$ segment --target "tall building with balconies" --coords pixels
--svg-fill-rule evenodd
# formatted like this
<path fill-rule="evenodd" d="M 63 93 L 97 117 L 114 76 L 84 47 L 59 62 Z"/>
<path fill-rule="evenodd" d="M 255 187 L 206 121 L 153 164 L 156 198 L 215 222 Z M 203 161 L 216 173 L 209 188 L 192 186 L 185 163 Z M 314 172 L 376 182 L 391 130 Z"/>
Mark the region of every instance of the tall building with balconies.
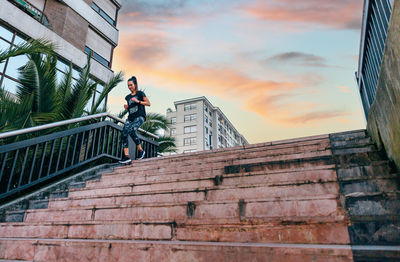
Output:
<path fill-rule="evenodd" d="M 175 111 L 167 110 L 167 118 L 172 124 L 168 134 L 176 138 L 177 153 L 184 153 L 223 148 L 245 145 L 248 144 L 247 140 L 236 129 L 233 125 L 219 108 L 212 105 L 207 98 L 203 96 L 204 97 L 193 98 L 174 102 L 175 107 Z"/>
<path fill-rule="evenodd" d="M 88 104 L 89 108 L 96 101 L 106 82 L 113 76 L 112 65 L 113 50 L 118 45 L 118 30 L 116 26 L 117 22 L 118 12 L 121 7 L 121 0 L 0 0 L 0 49 L 3 50 L 31 39 L 46 39 L 55 44 L 58 57 L 57 68 L 57 79 L 67 72 L 70 62 L 73 66 L 73 82 L 79 77 L 79 69 L 85 66 L 87 61 L 87 55 L 91 55 L 91 78 L 99 83 L 93 96 Z M 8 59 L 0 64 L 0 85 L 10 92 L 15 94 L 18 83 L 18 68 L 28 61 L 24 55 Z"/>

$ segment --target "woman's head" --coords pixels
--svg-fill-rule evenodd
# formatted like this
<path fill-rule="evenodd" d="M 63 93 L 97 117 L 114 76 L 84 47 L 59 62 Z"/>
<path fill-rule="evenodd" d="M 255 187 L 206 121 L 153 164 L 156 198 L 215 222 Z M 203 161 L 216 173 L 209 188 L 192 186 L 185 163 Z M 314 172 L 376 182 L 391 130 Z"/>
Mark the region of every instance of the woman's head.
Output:
<path fill-rule="evenodd" d="M 132 76 L 132 77 L 128 79 L 128 87 L 133 93 L 133 91 L 137 91 L 138 90 L 138 86 L 136 77 L 134 76 Z"/>

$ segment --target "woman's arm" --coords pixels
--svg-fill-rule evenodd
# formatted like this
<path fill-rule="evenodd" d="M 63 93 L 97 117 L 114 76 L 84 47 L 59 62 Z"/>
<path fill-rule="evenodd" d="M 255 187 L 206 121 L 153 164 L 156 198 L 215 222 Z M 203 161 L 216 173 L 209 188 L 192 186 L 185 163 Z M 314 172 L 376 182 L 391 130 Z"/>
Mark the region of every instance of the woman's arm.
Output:
<path fill-rule="evenodd" d="M 144 96 L 143 97 L 143 101 L 140 101 L 140 104 L 146 106 L 150 106 L 151 104 L 148 98 Z"/>

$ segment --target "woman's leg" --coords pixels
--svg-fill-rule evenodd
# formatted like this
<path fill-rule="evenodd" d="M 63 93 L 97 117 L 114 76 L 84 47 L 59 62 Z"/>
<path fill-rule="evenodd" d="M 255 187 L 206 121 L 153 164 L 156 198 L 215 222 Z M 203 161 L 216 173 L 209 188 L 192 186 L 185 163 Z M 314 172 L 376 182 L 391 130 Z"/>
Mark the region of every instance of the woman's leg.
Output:
<path fill-rule="evenodd" d="M 129 146 L 128 137 L 130 133 L 129 131 L 130 131 L 132 123 L 128 120 L 126 120 L 126 121 L 123 128 L 122 133 L 122 143 L 124 154 L 125 156 L 129 156 Z"/>
<path fill-rule="evenodd" d="M 137 134 L 137 131 L 139 128 L 144 122 L 144 118 L 143 117 L 139 117 L 133 120 L 130 131 L 130 134 L 136 145 L 138 150 L 141 152 L 143 152 L 143 150 L 141 146 L 141 142 Z M 140 155 L 139 158 L 140 158 L 144 157 Z"/>

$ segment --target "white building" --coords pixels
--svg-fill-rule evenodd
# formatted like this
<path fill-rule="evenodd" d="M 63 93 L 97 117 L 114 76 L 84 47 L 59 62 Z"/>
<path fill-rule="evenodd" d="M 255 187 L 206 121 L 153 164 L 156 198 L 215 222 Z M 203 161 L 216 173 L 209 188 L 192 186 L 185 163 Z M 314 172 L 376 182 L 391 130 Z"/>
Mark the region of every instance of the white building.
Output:
<path fill-rule="evenodd" d="M 247 140 L 240 134 L 219 108 L 212 105 L 207 98 L 203 96 L 204 97 L 193 98 L 174 102 L 175 107 L 175 111 L 167 110 L 167 117 L 172 124 L 169 134 L 176 138 L 177 153 L 184 153 L 237 146 L 248 144 Z"/>
<path fill-rule="evenodd" d="M 58 78 L 68 70 L 70 61 L 73 65 L 73 78 L 76 79 L 79 75 L 78 70 L 87 64 L 87 54 L 91 54 L 91 78 L 100 82 L 88 106 L 90 107 L 103 89 L 105 84 L 113 75 L 111 68 L 113 51 L 118 43 L 118 30 L 115 25 L 122 0 L 0 0 L 0 50 L 3 50 L 32 38 L 37 39 L 42 38 L 50 41 L 56 45 L 56 50 L 59 60 L 57 64 L 57 74 Z M 0 64 L 0 85 L 10 92 L 15 93 L 18 82 L 18 68 L 27 62 L 27 58 L 23 56 L 8 59 Z"/>

